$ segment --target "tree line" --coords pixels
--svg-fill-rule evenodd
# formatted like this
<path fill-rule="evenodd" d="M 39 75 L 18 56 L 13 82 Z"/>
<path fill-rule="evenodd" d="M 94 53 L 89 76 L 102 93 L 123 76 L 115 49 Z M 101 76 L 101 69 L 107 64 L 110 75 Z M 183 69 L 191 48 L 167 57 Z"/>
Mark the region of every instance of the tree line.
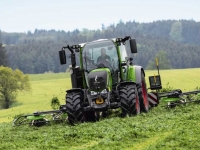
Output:
<path fill-rule="evenodd" d="M 33 32 L 28 31 L 27 33 L 9 33 L 1 31 L 0 34 L 0 43 L 2 43 L 0 49 L 0 65 L 9 66 L 14 69 L 20 69 L 25 73 L 36 74 L 34 73 L 55 72 L 62 72 L 66 70 L 71 60 L 68 60 L 67 66 L 61 66 L 59 61 L 58 52 L 63 46 L 83 43 L 99 39 L 109 38 L 124 37 L 128 35 L 137 40 L 138 54 L 132 55 L 134 64 L 140 65 L 147 69 L 151 65 L 155 57 L 161 54 L 168 59 L 166 68 L 162 68 L 160 69 L 176 68 L 195 68 L 200 67 L 200 55 L 197 54 L 200 52 L 200 22 L 196 22 L 192 20 L 164 20 L 162 21 L 156 21 L 149 23 L 140 23 L 133 21 L 126 22 L 120 21 L 116 24 L 112 24 L 106 27 L 102 23 L 102 29 L 90 30 L 85 28 L 81 30 L 68 31 L 68 32 L 61 30 L 57 31 L 55 30 L 39 30 L 37 29 Z M 69 52 L 67 55 L 67 59 L 69 59 Z M 4 59 L 4 64 L 2 62 Z M 1 58 L 2 56 L 6 57 Z"/>

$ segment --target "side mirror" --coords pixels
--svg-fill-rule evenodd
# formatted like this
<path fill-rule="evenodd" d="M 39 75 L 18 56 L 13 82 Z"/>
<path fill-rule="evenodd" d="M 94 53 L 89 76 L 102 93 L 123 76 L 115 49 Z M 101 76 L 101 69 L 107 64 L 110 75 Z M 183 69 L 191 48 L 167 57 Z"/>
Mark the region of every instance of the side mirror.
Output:
<path fill-rule="evenodd" d="M 60 64 L 62 65 L 67 63 L 66 59 L 66 55 L 64 50 L 60 50 L 59 52 Z"/>
<path fill-rule="evenodd" d="M 137 53 L 137 49 L 136 40 L 135 39 L 131 39 L 130 41 L 130 45 L 131 53 Z"/>

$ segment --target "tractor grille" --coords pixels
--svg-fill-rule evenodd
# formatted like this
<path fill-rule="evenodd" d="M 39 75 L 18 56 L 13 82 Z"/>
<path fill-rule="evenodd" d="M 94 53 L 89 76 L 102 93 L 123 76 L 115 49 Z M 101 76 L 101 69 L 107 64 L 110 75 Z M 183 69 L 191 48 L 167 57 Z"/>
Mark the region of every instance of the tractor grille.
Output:
<path fill-rule="evenodd" d="M 89 88 L 92 90 L 101 90 L 106 88 L 107 84 L 107 72 L 105 71 L 98 71 L 96 72 L 91 72 L 88 74 L 88 78 Z"/>

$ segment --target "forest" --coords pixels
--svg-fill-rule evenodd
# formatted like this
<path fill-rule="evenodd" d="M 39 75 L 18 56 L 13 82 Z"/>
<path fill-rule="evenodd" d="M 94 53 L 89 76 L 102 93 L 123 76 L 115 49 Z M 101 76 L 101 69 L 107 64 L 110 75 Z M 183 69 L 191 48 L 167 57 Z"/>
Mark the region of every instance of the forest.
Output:
<path fill-rule="evenodd" d="M 200 23 L 193 20 L 161 20 L 148 23 L 141 23 L 133 21 L 125 22 L 121 20 L 116 24 L 110 24 L 108 27 L 103 24 L 101 29 L 93 30 L 85 28 L 81 30 L 75 29 L 74 31 L 54 30 L 37 29 L 33 32 L 29 31 L 25 33 L 8 33 L 0 30 L 0 65 L 8 66 L 14 69 L 19 69 L 25 73 L 32 74 L 51 72 L 66 72 L 70 62 L 69 60 L 67 65 L 60 65 L 58 52 L 63 46 L 84 43 L 91 41 L 98 40 L 96 39 L 115 38 L 129 36 L 136 39 L 137 43 L 138 53 L 133 55 L 129 54 L 133 59 L 134 64 L 143 66 L 146 69 L 152 69 L 151 65 L 157 55 L 160 62 L 166 58 L 167 63 L 159 68 L 164 69 L 172 69 L 195 68 L 200 67 Z M 161 53 L 162 57 L 159 57 Z M 67 54 L 67 60 L 69 57 Z"/>

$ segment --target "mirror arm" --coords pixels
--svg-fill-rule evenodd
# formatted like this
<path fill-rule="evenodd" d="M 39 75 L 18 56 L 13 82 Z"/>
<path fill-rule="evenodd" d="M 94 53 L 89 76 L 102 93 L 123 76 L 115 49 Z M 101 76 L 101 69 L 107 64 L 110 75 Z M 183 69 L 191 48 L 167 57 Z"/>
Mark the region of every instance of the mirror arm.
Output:
<path fill-rule="evenodd" d="M 76 61 L 75 54 L 72 48 L 68 45 L 67 46 L 62 48 L 62 50 L 65 50 L 67 47 L 71 53 L 71 61 L 72 67 L 75 67 L 76 65 Z"/>
<path fill-rule="evenodd" d="M 62 47 L 62 50 L 69 49 L 69 50 L 73 55 L 74 52 L 72 48 L 68 45 L 66 47 Z"/>
<path fill-rule="evenodd" d="M 72 54 L 74 54 L 74 52 L 72 48 L 68 45 L 67 46 L 68 50 L 69 49 Z"/>
<path fill-rule="evenodd" d="M 73 68 L 76 67 L 76 58 L 74 53 L 72 53 L 71 56 L 71 63 Z"/>
<path fill-rule="evenodd" d="M 124 43 L 126 43 L 124 42 L 128 40 L 132 38 L 129 36 L 127 36 L 123 38 L 122 42 Z"/>

